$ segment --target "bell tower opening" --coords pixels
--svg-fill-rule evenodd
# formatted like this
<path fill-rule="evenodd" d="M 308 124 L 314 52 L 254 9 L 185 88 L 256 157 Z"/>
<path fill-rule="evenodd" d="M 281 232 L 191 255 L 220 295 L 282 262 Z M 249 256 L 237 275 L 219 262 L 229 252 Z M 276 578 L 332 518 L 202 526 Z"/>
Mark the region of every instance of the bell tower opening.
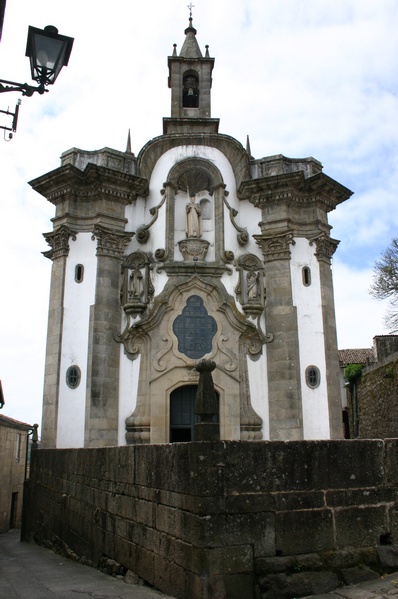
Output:
<path fill-rule="evenodd" d="M 183 82 L 183 108 L 199 108 L 199 80 L 197 75 L 193 72 L 189 72 L 184 75 Z"/>

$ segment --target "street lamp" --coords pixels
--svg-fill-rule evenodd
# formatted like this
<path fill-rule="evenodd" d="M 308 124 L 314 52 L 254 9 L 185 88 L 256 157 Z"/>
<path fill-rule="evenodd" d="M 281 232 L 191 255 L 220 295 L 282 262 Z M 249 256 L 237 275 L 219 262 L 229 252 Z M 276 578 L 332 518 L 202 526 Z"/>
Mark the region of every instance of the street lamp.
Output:
<path fill-rule="evenodd" d="M 72 48 L 74 39 L 69 37 L 58 34 L 57 28 L 53 26 L 47 26 L 42 30 L 29 25 L 26 53 L 30 60 L 31 74 L 32 79 L 39 84 L 37 87 L 24 83 L 19 83 L 0 79 L 0 93 L 15 91 L 23 93 L 21 95 L 31 97 L 36 91 L 40 94 L 49 91 L 46 87 L 53 84 L 58 76 L 63 66 L 67 66 Z M 0 110 L 0 112 L 13 117 L 12 127 L 0 126 L 2 129 L 13 132 L 16 131 L 20 101 L 19 99 L 14 112 Z M 11 140 L 12 133 L 8 136 Z"/>
<path fill-rule="evenodd" d="M 18 91 L 27 96 L 32 96 L 35 91 L 41 94 L 48 91 L 45 87 L 54 83 L 62 67 L 67 65 L 68 63 L 74 39 L 69 37 L 58 34 L 57 28 L 53 26 L 47 26 L 42 30 L 29 25 L 26 52 L 26 56 L 30 57 L 31 75 L 33 80 L 39 83 L 38 87 L 34 87 L 26 83 L 22 84 L 0 79 L 0 93 L 12 91 Z"/>

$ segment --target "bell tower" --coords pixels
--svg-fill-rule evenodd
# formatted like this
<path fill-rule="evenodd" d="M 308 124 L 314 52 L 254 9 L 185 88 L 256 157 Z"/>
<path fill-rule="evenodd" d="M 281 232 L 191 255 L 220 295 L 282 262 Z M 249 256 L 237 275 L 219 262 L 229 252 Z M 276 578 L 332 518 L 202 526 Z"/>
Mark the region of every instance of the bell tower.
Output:
<path fill-rule="evenodd" d="M 208 44 L 206 48 L 204 57 L 201 51 L 196 36 L 197 31 L 192 24 L 192 14 L 190 12 L 189 25 L 185 30 L 185 40 L 178 56 L 177 51 L 177 45 L 174 43 L 173 55 L 168 57 L 168 64 L 169 70 L 168 85 L 171 90 L 171 118 L 163 119 L 164 134 L 171 133 L 197 131 L 212 133 L 218 133 L 219 119 L 211 119 L 211 98 L 212 72 L 214 65 L 214 58 L 210 57 Z"/>

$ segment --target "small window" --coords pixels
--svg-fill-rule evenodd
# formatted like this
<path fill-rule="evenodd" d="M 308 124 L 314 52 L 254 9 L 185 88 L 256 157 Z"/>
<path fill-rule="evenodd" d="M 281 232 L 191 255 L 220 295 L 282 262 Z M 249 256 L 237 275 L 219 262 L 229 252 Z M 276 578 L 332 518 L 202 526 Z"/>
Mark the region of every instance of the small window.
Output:
<path fill-rule="evenodd" d="M 75 365 L 69 367 L 66 373 L 66 382 L 69 387 L 73 389 L 79 386 L 81 376 L 81 372 L 79 367 Z"/>
<path fill-rule="evenodd" d="M 307 385 L 311 388 L 315 388 L 319 386 L 320 382 L 320 373 L 319 369 L 315 366 L 309 366 L 306 370 L 306 381 Z"/>
<path fill-rule="evenodd" d="M 16 440 L 16 446 L 15 457 L 15 461 L 18 462 L 20 461 L 21 453 L 21 434 L 19 433 L 17 433 Z"/>
<path fill-rule="evenodd" d="M 84 273 L 84 266 L 81 264 L 77 264 L 75 268 L 75 280 L 77 283 L 81 283 L 83 281 Z"/>
<path fill-rule="evenodd" d="M 311 271 L 309 267 L 308 266 L 304 266 L 306 267 L 303 267 L 302 272 L 303 285 L 306 286 L 310 286 L 311 284 Z"/>

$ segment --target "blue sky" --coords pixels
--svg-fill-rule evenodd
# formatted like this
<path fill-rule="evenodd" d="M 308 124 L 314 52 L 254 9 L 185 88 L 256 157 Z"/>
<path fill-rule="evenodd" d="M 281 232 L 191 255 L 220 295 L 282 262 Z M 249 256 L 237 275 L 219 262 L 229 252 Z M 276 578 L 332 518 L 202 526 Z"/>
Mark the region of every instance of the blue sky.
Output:
<path fill-rule="evenodd" d="M 398 231 L 397 191 L 398 187 L 398 3 L 394 0 L 258 0 L 196 0 L 193 20 L 202 51 L 206 43 L 215 59 L 212 95 L 212 117 L 220 117 L 220 132 L 231 135 L 244 144 L 249 133 L 252 153 L 256 158 L 276 154 L 297 158 L 311 155 L 323 163 L 324 172 L 356 193 L 330 215 L 333 237 L 342 240 L 333 260 L 333 266 L 339 348 L 371 347 L 373 335 L 387 333 L 382 323 L 386 305 L 369 297 L 373 264 Z M 60 3 L 49 0 L 8 0 L 0 51 L 0 77 L 6 79 L 29 82 L 29 63 L 25 55 L 27 26 L 56 25 L 61 33 L 76 38 L 70 61 L 48 94 L 22 99 L 18 130 L 12 142 L 0 140 L 1 188 L 0 208 L 2 225 L 0 271 L 2 286 L 0 321 L 0 374 L 7 403 L 2 413 L 29 422 L 40 421 L 51 262 L 40 254 L 48 248 L 41 234 L 52 229 L 53 206 L 27 186 L 27 182 L 59 166 L 61 153 L 74 146 L 91 151 L 106 146 L 124 151 L 129 127 L 135 154 L 149 139 L 162 133 L 162 117 L 170 115 L 170 91 L 167 86 L 167 56 L 171 54 L 175 42 L 180 50 L 188 20 L 187 3 L 173 0 L 144 3 L 113 0 L 112 5 L 89 0 Z M 0 94 L 0 110 L 13 110 L 18 94 Z"/>

